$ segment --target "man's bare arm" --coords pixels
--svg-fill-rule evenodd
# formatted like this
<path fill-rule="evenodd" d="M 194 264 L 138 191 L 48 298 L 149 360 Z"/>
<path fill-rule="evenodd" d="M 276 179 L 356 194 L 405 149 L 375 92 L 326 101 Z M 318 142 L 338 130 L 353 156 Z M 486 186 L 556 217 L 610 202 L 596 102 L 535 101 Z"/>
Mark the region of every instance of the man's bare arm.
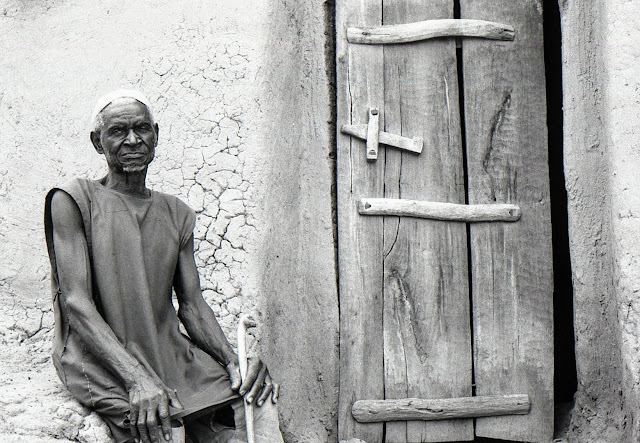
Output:
<path fill-rule="evenodd" d="M 231 379 L 232 389 L 238 391 L 241 395 L 245 395 L 249 404 L 255 399 L 260 407 L 271 395 L 272 403 L 276 403 L 279 392 L 279 385 L 273 382 L 265 364 L 259 358 L 250 358 L 246 379 L 241 382 L 238 362 L 238 358 L 222 330 L 213 312 L 202 296 L 197 268 L 195 262 L 193 236 L 180 252 L 174 283 L 174 287 L 179 300 L 179 317 L 191 338 L 199 348 L 210 354 L 226 367 Z"/>
<path fill-rule="evenodd" d="M 179 409 L 183 408 L 173 391 L 165 386 L 157 376 L 147 371 L 123 346 L 97 310 L 92 298 L 90 265 L 86 240 L 80 212 L 72 198 L 64 192 L 57 191 L 53 196 L 51 203 L 51 213 L 53 228 L 53 237 L 59 281 L 61 290 L 60 299 L 67 313 L 70 326 L 81 338 L 93 355 L 122 381 L 129 394 L 132 429 L 135 438 L 140 438 L 143 442 L 158 441 L 158 433 L 161 429 L 167 440 L 171 433 L 169 410 L 169 404 Z"/>

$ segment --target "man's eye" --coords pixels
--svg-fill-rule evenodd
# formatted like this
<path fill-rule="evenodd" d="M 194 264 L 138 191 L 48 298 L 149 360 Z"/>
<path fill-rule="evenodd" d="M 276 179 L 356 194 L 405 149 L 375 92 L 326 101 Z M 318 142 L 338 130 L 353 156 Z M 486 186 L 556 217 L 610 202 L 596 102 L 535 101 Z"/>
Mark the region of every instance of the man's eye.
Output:
<path fill-rule="evenodd" d="M 113 135 L 122 135 L 124 132 L 124 130 L 120 128 L 114 128 L 110 130 L 110 133 Z"/>
<path fill-rule="evenodd" d="M 148 125 L 140 125 L 142 126 L 138 126 L 135 128 L 136 132 L 147 132 L 151 130 L 151 127 Z"/>

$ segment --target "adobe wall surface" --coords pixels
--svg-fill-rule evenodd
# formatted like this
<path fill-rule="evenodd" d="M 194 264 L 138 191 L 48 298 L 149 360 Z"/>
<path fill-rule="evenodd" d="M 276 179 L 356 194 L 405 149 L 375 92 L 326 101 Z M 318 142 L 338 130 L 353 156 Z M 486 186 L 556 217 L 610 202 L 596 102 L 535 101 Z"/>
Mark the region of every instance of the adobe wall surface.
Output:
<path fill-rule="evenodd" d="M 606 4 L 607 35 L 604 48 L 606 84 L 606 98 L 608 141 L 613 148 L 610 157 L 611 167 L 611 180 L 613 243 L 615 254 L 614 280 L 616 285 L 618 323 L 621 329 L 622 373 L 623 377 L 622 390 L 625 399 L 626 425 L 632 441 L 640 440 L 640 416 L 638 412 L 640 387 L 640 201 L 638 167 L 640 163 L 640 73 L 640 4 L 627 0 L 617 0 Z"/>
<path fill-rule="evenodd" d="M 76 176 L 99 178 L 105 173 L 105 163 L 91 147 L 88 136 L 90 112 L 97 97 L 120 86 L 142 89 L 151 99 L 160 129 L 159 146 L 147 180 L 154 189 L 180 196 L 197 211 L 196 252 L 204 294 L 234 342 L 238 315 L 255 309 L 261 316 L 254 347 L 267 361 L 275 378 L 282 383 L 280 410 L 286 441 L 329 441 L 336 428 L 334 412 L 337 399 L 337 299 L 331 212 L 331 96 L 324 55 L 326 12 L 322 3 L 231 1 L 111 0 L 23 1 L 0 0 L 0 206 L 0 386 L 0 441 L 110 441 L 104 424 L 70 398 L 59 383 L 49 359 L 52 322 L 48 269 L 42 225 L 43 200 L 47 190 Z"/>
<path fill-rule="evenodd" d="M 638 399 L 640 344 L 640 308 L 638 296 L 640 289 L 640 219 L 639 177 L 637 171 L 640 159 L 638 151 L 639 116 L 640 34 L 640 6 L 637 2 L 621 0 L 605 1 L 561 0 L 564 68 L 565 169 L 569 203 L 569 225 L 573 275 L 578 388 L 569 434 L 569 441 L 592 442 L 638 441 Z"/>

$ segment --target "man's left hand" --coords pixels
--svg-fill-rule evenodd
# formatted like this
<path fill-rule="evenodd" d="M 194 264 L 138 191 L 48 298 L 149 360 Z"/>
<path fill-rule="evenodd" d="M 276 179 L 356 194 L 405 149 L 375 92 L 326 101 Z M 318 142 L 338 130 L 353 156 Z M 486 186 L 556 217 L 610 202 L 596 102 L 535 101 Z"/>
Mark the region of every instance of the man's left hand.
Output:
<path fill-rule="evenodd" d="M 272 403 L 277 403 L 279 392 L 279 384 L 274 382 L 271 377 L 265 364 L 259 358 L 253 357 L 249 357 L 248 362 L 247 373 L 244 381 L 242 381 L 238 361 L 234 361 L 228 364 L 226 368 L 230 376 L 231 382 L 231 389 L 237 392 L 246 398 L 247 403 L 252 404 L 255 399 L 258 406 L 262 406 L 267 399 L 271 396 Z"/>

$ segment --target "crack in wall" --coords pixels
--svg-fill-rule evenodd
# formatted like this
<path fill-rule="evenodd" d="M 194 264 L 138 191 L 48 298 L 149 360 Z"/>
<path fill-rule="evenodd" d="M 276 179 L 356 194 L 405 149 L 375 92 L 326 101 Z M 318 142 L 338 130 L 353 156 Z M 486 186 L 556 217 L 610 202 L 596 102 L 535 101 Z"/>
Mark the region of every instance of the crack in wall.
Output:
<path fill-rule="evenodd" d="M 199 269 L 203 295 L 218 317 L 220 324 L 229 335 L 239 314 L 255 309 L 257 291 L 251 278 L 248 260 L 257 232 L 254 215 L 255 205 L 251 200 L 255 192 L 250 174 L 252 165 L 247 163 L 247 139 L 252 127 L 251 79 L 255 76 L 251 62 L 251 52 L 229 36 L 212 35 L 205 25 L 189 26 L 183 25 L 173 33 L 172 44 L 160 54 L 145 61 L 145 69 L 140 79 L 150 94 L 160 126 L 161 137 L 156 161 L 150 170 L 149 181 L 156 189 L 181 197 L 196 211 L 197 219 L 194 234 L 196 263 Z M 169 122 L 167 134 L 162 138 L 164 121 Z"/>

